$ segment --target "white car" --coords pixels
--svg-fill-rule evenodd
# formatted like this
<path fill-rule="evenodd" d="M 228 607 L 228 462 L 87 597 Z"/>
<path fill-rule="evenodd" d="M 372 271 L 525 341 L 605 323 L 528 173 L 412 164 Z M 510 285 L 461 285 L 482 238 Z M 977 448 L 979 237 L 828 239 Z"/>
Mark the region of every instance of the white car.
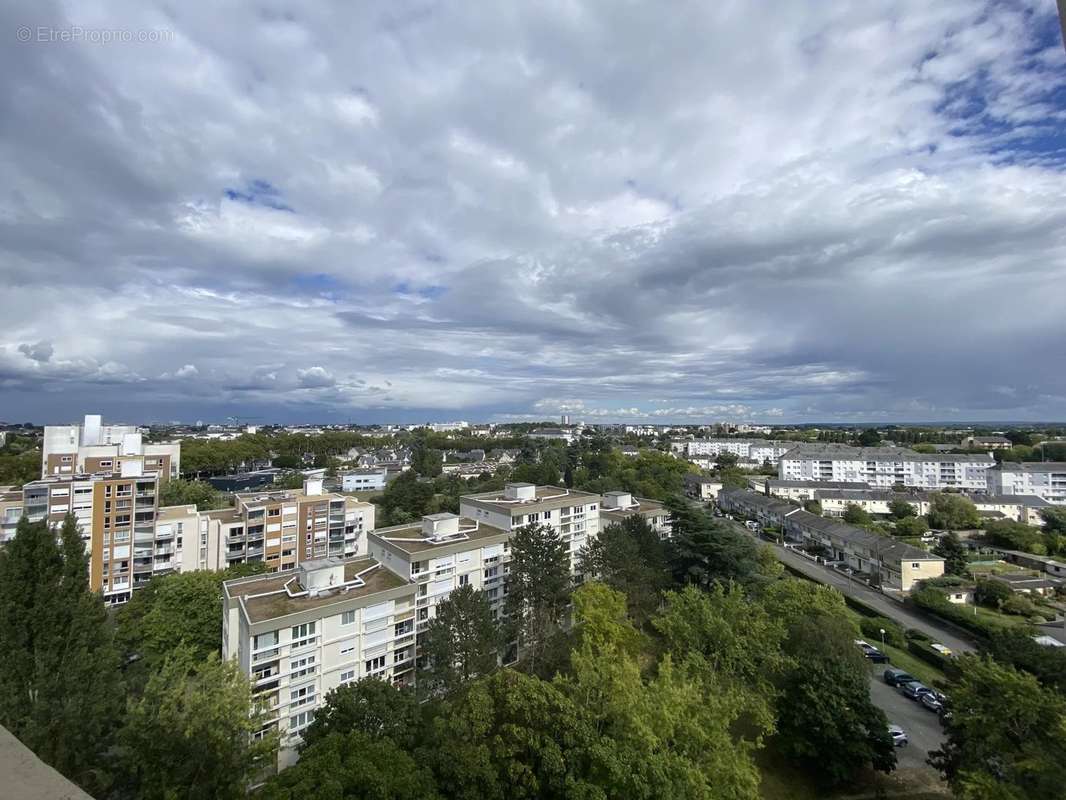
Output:
<path fill-rule="evenodd" d="M 934 650 L 945 657 L 949 657 L 953 656 L 953 651 L 949 648 L 942 644 L 938 643 L 934 643 L 929 646 Z"/>

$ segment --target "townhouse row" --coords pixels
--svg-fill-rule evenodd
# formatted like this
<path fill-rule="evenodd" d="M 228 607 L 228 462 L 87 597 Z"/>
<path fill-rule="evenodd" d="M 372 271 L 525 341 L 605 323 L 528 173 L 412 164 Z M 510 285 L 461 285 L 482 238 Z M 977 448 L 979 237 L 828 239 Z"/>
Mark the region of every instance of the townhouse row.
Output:
<path fill-rule="evenodd" d="M 856 572 L 871 575 L 882 587 L 905 592 L 910 591 L 916 582 L 944 574 L 944 560 L 922 549 L 889 537 L 805 511 L 791 502 L 746 490 L 725 490 L 718 494 L 718 504 L 722 509 L 758 520 L 763 524 L 780 528 L 785 540 L 824 550 L 828 560 L 843 563 Z"/>
<path fill-rule="evenodd" d="M 407 686 L 415 680 L 419 639 L 442 603 L 455 588 L 468 585 L 483 592 L 496 619 L 503 614 L 511 552 L 511 537 L 518 528 L 531 524 L 549 525 L 567 544 L 573 578 L 582 581 L 578 555 L 583 546 L 598 535 L 600 527 L 636 514 L 644 518 L 664 537 L 669 535 L 669 516 L 661 504 L 619 492 L 600 495 L 558 487 L 515 483 L 497 491 L 461 496 L 459 514 L 441 513 L 427 516 L 418 522 L 378 529 L 368 534 L 366 557 L 348 558 L 333 556 L 302 561 L 294 571 L 225 581 L 223 656 L 237 660 L 251 679 L 258 703 L 269 713 L 260 735 L 277 728 L 281 738 L 278 767 L 283 768 L 294 762 L 301 735 L 329 690 L 368 676 Z"/>

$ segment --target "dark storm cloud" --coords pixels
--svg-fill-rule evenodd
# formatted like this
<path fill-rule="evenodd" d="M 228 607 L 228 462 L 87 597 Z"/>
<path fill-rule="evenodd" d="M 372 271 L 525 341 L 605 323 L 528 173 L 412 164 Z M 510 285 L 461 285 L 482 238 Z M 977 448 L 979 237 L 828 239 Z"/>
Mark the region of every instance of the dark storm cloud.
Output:
<path fill-rule="evenodd" d="M 0 313 L 1 417 L 74 416 L 87 411 L 194 417 L 245 409 L 280 418 L 402 418 L 428 414 L 517 418 L 567 412 L 594 418 L 700 419 L 714 417 L 817 418 L 1066 417 L 1063 362 L 1066 250 L 1061 91 L 1066 64 L 1046 3 L 900 2 L 681 7 L 549 2 L 516 7 L 412 5 L 310 6 L 293 13 L 191 4 L 38 4 L 0 11 L 0 29 L 163 31 L 161 42 L 30 42 L 0 48 Z"/>

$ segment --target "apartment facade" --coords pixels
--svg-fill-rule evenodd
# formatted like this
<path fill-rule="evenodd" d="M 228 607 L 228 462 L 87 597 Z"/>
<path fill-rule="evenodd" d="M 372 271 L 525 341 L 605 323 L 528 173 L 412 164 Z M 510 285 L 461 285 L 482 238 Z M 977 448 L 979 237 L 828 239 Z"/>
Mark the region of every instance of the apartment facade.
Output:
<path fill-rule="evenodd" d="M 597 536 L 600 524 L 599 511 L 601 501 L 599 495 L 555 486 L 540 486 L 524 483 L 508 483 L 503 490 L 462 496 L 460 500 L 460 515 L 508 532 L 530 524 L 539 523 L 553 528 L 569 546 L 571 567 L 576 579 L 582 579 L 577 569 L 578 554 L 587 541 Z"/>
<path fill-rule="evenodd" d="M 370 558 L 344 559 L 340 558 L 309 559 L 291 571 L 226 581 L 223 585 L 223 658 L 234 659 L 251 680 L 256 703 L 267 715 L 257 737 L 276 729 L 280 736 L 278 769 L 294 764 L 302 735 L 328 691 L 368 676 L 400 684 L 414 680 L 414 624 L 417 586 Z"/>
<path fill-rule="evenodd" d="M 367 533 L 375 527 L 375 506 L 350 497 L 323 491 L 321 479 L 308 479 L 302 489 L 236 493 L 233 508 L 201 513 L 199 524 L 200 540 L 197 557 L 200 569 L 224 569 L 235 564 L 264 561 L 269 572 L 293 570 L 304 561 L 331 557 L 348 559 L 367 554 Z"/>
<path fill-rule="evenodd" d="M 993 468 L 989 473 L 989 491 L 995 494 L 1036 496 L 1054 505 L 1066 504 L 1066 462 L 1004 462 Z"/>
<path fill-rule="evenodd" d="M 369 556 L 416 585 L 416 632 L 419 636 L 436 614 L 437 606 L 455 589 L 466 585 L 483 592 L 497 620 L 502 614 L 506 592 L 505 581 L 510 554 L 509 540 L 511 533 L 483 522 L 446 513 L 426 516 L 419 522 L 376 530 L 368 536 Z"/>
<path fill-rule="evenodd" d="M 988 470 L 995 464 L 990 454 L 922 454 L 903 448 L 858 448 L 845 445 L 801 445 L 782 455 L 779 461 L 779 478 L 789 480 L 862 482 L 871 487 L 888 489 L 898 485 L 921 490 L 954 489 L 972 491 L 988 490 Z"/>
<path fill-rule="evenodd" d="M 627 492 L 612 491 L 604 494 L 601 499 L 600 510 L 600 528 L 613 523 L 620 523 L 627 518 L 637 516 L 643 518 L 662 540 L 672 537 L 672 520 L 669 512 L 661 502 L 644 498 L 638 498 Z"/>
<path fill-rule="evenodd" d="M 344 492 L 371 491 L 377 491 L 385 489 L 387 472 L 384 468 L 363 468 L 344 473 L 341 477 L 341 487 Z"/>
<path fill-rule="evenodd" d="M 670 444 L 672 451 L 681 453 L 690 459 L 694 458 L 715 460 L 721 454 L 731 454 L 744 461 L 753 462 L 758 465 L 768 462 L 772 465 L 776 465 L 780 457 L 796 446 L 796 442 L 766 440 L 762 439 L 725 439 L 714 439 L 676 440 Z"/>
<path fill-rule="evenodd" d="M 139 462 L 141 473 L 158 475 L 162 481 L 180 476 L 180 443 L 145 443 L 137 426 L 103 425 L 101 415 L 86 415 L 82 425 L 45 426 L 42 449 L 42 477 L 67 476 L 78 474 L 122 473 L 124 463 Z"/>

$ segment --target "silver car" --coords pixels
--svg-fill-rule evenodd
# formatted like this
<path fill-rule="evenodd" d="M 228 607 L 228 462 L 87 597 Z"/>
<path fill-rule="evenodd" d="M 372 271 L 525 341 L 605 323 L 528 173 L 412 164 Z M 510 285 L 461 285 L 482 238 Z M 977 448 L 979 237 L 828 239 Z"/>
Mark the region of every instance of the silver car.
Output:
<path fill-rule="evenodd" d="M 895 747 L 904 747 L 909 744 L 909 740 L 903 728 L 895 724 L 887 726 L 889 733 Z"/>

